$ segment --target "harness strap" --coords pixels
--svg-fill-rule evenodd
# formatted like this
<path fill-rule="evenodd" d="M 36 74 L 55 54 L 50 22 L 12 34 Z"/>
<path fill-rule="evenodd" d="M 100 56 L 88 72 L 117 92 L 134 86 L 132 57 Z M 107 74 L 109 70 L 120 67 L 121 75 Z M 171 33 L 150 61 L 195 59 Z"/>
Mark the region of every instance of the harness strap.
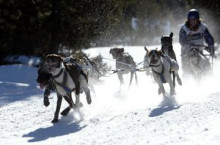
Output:
<path fill-rule="evenodd" d="M 52 77 L 55 78 L 59 77 L 62 73 L 64 69 L 63 67 L 58 74 Z"/>
<path fill-rule="evenodd" d="M 149 67 L 156 67 L 160 66 L 160 64 L 156 65 L 154 65 L 150 64 Z"/>
<path fill-rule="evenodd" d="M 54 79 L 53 78 L 54 83 L 55 83 L 61 87 L 68 93 L 71 93 L 74 89 L 75 91 L 75 88 L 71 90 L 71 89 L 61 83 L 58 82 Z"/>
<path fill-rule="evenodd" d="M 164 75 L 164 67 L 163 63 L 161 63 L 162 65 L 162 69 L 160 73 L 156 71 L 152 68 L 152 71 L 158 75 L 159 75 L 162 82 L 165 83 L 166 83 L 166 81 Z"/>
<path fill-rule="evenodd" d="M 67 73 L 68 72 L 64 71 L 63 84 L 66 85 L 67 81 Z"/>
<path fill-rule="evenodd" d="M 75 92 L 77 95 L 80 94 L 80 79 L 79 81 L 80 75 L 83 75 L 87 82 L 88 84 L 88 78 L 86 74 L 85 74 L 80 66 L 80 65 L 73 64 L 69 64 L 68 66 L 68 64 L 64 64 L 66 70 L 69 74 L 75 84 Z"/>
<path fill-rule="evenodd" d="M 70 93 L 74 90 L 76 89 L 74 88 L 75 89 L 71 89 L 66 86 L 67 80 L 67 72 L 66 70 L 65 72 L 63 67 L 59 74 L 53 77 L 52 76 L 52 81 L 56 84 L 62 88 L 68 93 Z M 59 77 L 62 73 L 63 71 L 64 73 L 63 79 L 62 83 L 57 82 L 54 78 L 55 78 Z"/>
<path fill-rule="evenodd" d="M 98 66 L 97 68 L 97 64 L 93 61 L 90 59 L 85 55 L 86 60 L 87 59 L 86 63 L 88 61 L 98 74 L 102 76 L 106 76 L 100 72 Z"/>

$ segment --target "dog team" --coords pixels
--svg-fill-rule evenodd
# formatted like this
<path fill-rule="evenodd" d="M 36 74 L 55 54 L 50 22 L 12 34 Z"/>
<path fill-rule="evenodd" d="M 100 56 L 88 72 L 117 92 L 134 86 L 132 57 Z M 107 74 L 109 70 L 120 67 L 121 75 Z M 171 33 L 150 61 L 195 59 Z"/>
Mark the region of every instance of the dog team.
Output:
<path fill-rule="evenodd" d="M 62 99 L 64 98 L 67 102 L 69 106 L 61 112 L 61 115 L 66 116 L 71 109 L 82 107 L 83 105 L 80 101 L 80 94 L 84 92 L 86 95 L 87 104 L 92 104 L 92 99 L 89 91 L 95 91 L 93 85 L 98 79 L 102 75 L 108 71 L 102 60 L 100 55 L 98 61 L 93 60 L 84 55 L 80 58 L 71 58 L 69 57 L 65 58 L 56 54 L 48 54 L 42 66 L 38 70 L 37 82 L 41 89 L 45 89 L 44 94 L 44 105 L 47 106 L 50 104 L 48 98 L 51 91 L 55 91 L 58 97 L 56 110 L 52 122 L 54 123 L 58 122 Z M 208 58 L 203 53 L 203 49 L 200 48 L 204 46 L 203 36 L 209 47 L 207 47 L 211 57 L 213 57 L 214 53 L 214 40 L 206 27 L 201 22 L 199 18 L 199 14 L 197 10 L 193 9 L 188 12 L 186 24 L 181 27 L 179 38 L 182 47 L 181 50 L 183 73 L 189 73 L 190 70 L 195 78 L 201 78 L 203 69 L 210 69 L 210 64 Z M 161 49 L 156 49 L 148 50 L 145 46 L 146 54 L 143 63 L 143 68 L 147 70 L 147 74 L 151 73 L 155 81 L 159 85 L 158 94 L 162 94 L 165 98 L 166 94 L 164 83 L 168 83 L 170 88 L 170 95 L 175 95 L 175 81 L 177 80 L 178 84 L 182 86 L 182 82 L 178 72 L 179 70 L 179 65 L 177 62 L 176 55 L 173 49 L 173 34 L 171 31 L 170 35 L 161 37 Z M 138 71 L 137 66 L 131 55 L 125 52 L 124 48 L 112 48 L 109 52 L 116 61 L 116 70 L 121 86 L 124 82 L 123 75 L 130 73 L 130 79 L 129 86 L 130 86 L 134 76 L 137 84 L 138 82 L 136 71 Z M 75 103 L 72 98 L 72 91 L 75 95 Z"/>
<path fill-rule="evenodd" d="M 93 77 L 103 73 L 98 70 L 103 66 L 98 66 L 102 59 L 100 55 L 99 63 L 93 61 L 84 55 L 83 57 L 74 59 L 69 57 L 64 58 L 59 55 L 55 54 L 48 54 L 42 66 L 38 70 L 38 74 L 37 81 L 41 89 L 45 89 L 44 94 L 44 105 L 47 106 L 49 105 L 49 96 L 51 91 L 55 91 L 57 95 L 57 106 L 55 112 L 54 117 L 52 121 L 54 123 L 58 122 L 59 114 L 61 106 L 62 100 L 64 97 L 69 106 L 61 112 L 61 115 L 66 116 L 73 107 L 73 109 L 84 106 L 80 101 L 80 93 L 84 92 L 86 95 L 87 104 L 91 104 L 92 101 L 90 93 L 90 88 L 93 88 L 92 85 L 97 80 L 89 81 L 96 78 Z M 159 87 L 158 94 L 163 94 L 165 97 L 165 90 L 163 86 L 164 83 L 168 83 L 170 87 L 170 94 L 173 95 L 175 94 L 175 77 L 179 85 L 183 85 L 178 73 L 179 66 L 176 60 L 176 56 L 173 47 L 172 42 L 173 32 L 169 36 L 165 36 L 161 37 L 162 46 L 161 50 L 157 49 L 149 50 L 145 47 L 146 53 L 144 60 L 144 68 L 151 69 L 152 74 L 155 80 Z M 109 52 L 116 61 L 116 68 L 118 77 L 121 85 L 124 83 L 123 74 L 131 73 L 129 85 L 131 85 L 134 75 L 137 84 L 138 82 L 136 71 L 136 64 L 131 55 L 126 52 L 124 52 L 124 48 L 112 48 Z M 75 95 L 75 102 L 73 101 L 72 96 L 72 91 Z"/>

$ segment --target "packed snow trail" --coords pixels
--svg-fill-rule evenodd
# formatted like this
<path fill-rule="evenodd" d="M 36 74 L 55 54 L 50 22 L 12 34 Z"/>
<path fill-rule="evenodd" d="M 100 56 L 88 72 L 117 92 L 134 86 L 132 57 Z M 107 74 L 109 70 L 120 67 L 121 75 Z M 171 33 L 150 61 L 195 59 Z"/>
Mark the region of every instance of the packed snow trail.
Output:
<path fill-rule="evenodd" d="M 204 77 L 204 80 L 198 83 L 190 79 L 187 80 L 182 78 L 183 86 L 176 85 L 176 94 L 175 98 L 170 97 L 166 101 L 162 96 L 157 94 L 158 86 L 151 77 L 146 76 L 145 72 L 138 72 L 139 85 L 135 87 L 135 81 L 128 90 L 129 75 L 125 76 L 126 85 L 119 89 L 119 81 L 115 73 L 109 77 L 103 77 L 101 82 L 95 86 L 96 94 L 92 94 L 93 103 L 87 106 L 85 94 L 81 95 L 81 100 L 84 106 L 78 110 L 71 110 L 69 114 L 65 117 L 60 116 L 59 122 L 55 124 L 51 124 L 56 106 L 56 96 L 53 92 L 50 97 L 50 106 L 46 107 L 43 104 L 43 91 L 38 88 L 36 83 L 37 69 L 27 66 L 10 65 L 10 66 L 0 66 L 0 98 L 1 102 L 0 109 L 0 138 L 1 144 L 8 145 L 20 144 L 24 145 L 28 144 L 45 145 L 68 145 L 72 144 L 77 145 L 125 145 L 144 145 L 148 144 L 153 145 L 205 145 L 210 144 L 215 145 L 219 145 L 220 139 L 220 92 L 218 83 L 220 79 L 218 66 L 216 67 L 213 75 L 208 77 Z M 125 47 L 125 50 L 131 54 L 136 62 L 142 62 L 145 52 L 143 46 L 138 47 Z M 90 54 L 90 56 L 94 56 L 100 53 L 106 58 L 112 59 L 109 53 L 110 46 L 105 48 L 97 48 L 84 51 Z M 174 47 L 178 57 L 180 47 L 177 43 Z M 114 61 L 106 61 L 106 62 L 114 68 Z M 61 110 L 67 106 L 67 102 L 63 101 Z M 164 88 L 169 91 L 167 83 Z M 156 46 L 152 46 L 149 48 L 156 48 Z M 20 76 L 16 78 L 15 74 Z"/>

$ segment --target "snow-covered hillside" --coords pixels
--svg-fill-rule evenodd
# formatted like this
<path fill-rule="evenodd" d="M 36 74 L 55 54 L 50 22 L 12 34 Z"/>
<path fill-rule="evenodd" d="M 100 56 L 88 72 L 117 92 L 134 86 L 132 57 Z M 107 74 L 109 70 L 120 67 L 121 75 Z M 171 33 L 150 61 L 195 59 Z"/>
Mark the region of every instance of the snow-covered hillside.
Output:
<path fill-rule="evenodd" d="M 56 96 L 53 92 L 50 97 L 50 104 L 47 108 L 43 104 L 43 90 L 40 90 L 36 83 L 37 69 L 33 67 L 21 65 L 16 65 L 0 66 L 0 144 L 5 145 L 24 145 L 28 144 L 51 145 L 148 145 L 212 145 L 220 145 L 220 90 L 218 84 L 220 80 L 218 64 L 216 61 L 213 75 L 203 79 L 199 84 L 191 80 L 182 79 L 183 86 L 176 85 L 177 96 L 164 100 L 162 96 L 157 94 L 157 85 L 151 77 L 146 76 L 145 72 L 137 72 L 139 83 L 137 87 L 133 81 L 133 85 L 128 89 L 128 85 L 123 86 L 119 91 L 119 81 L 116 74 L 106 77 L 102 77 L 102 82 L 95 84 L 96 94 L 92 93 L 92 99 L 93 101 L 91 105 L 87 105 L 84 93 L 81 96 L 84 106 L 78 110 L 71 110 L 69 114 L 65 117 L 60 116 L 59 122 L 55 124 L 51 124 L 56 106 Z M 112 57 L 109 53 L 110 47 L 104 47 L 102 48 L 92 48 L 84 51 L 91 56 L 95 56 L 100 54 L 105 58 L 104 61 L 114 68 L 115 66 Z M 145 54 L 144 46 L 138 46 L 136 47 L 124 47 L 125 51 L 129 52 L 137 63 L 142 62 Z M 177 54 L 178 60 L 180 63 L 180 56 L 179 54 L 180 48 L 179 44 L 175 44 L 174 48 Z M 67 103 L 63 101 L 61 110 L 67 107 Z M 129 78 L 129 74 L 125 78 L 127 85 Z M 155 48 L 160 46 L 149 46 L 150 49 Z M 168 85 L 165 89 L 168 90 Z"/>

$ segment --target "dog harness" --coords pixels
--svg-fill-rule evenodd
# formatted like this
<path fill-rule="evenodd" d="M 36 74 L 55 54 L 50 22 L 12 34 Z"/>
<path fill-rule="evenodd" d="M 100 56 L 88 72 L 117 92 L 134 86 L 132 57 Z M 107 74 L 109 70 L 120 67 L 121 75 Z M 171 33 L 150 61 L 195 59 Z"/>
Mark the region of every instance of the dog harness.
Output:
<path fill-rule="evenodd" d="M 162 69 L 160 73 L 156 71 L 152 68 L 152 71 L 158 75 L 159 77 L 160 75 L 160 81 L 161 79 L 162 83 L 166 83 L 168 81 L 165 80 L 164 73 L 164 67 L 163 63 L 159 63 L 161 64 L 157 66 L 163 65 L 162 66 Z"/>
<path fill-rule="evenodd" d="M 52 77 L 55 78 L 59 77 L 62 73 L 64 69 L 63 67 L 58 74 Z"/>
<path fill-rule="evenodd" d="M 167 82 L 164 76 L 164 67 L 163 63 L 158 64 L 160 65 L 149 65 L 152 67 L 157 67 L 161 65 L 162 65 L 162 69 L 160 73 L 156 71 L 152 68 L 152 71 L 158 75 L 159 75 L 161 80 L 163 83 L 167 83 Z M 172 63 L 170 59 L 172 59 L 168 56 L 166 55 L 162 58 L 168 60 L 168 62 L 169 62 L 171 67 L 170 68 L 169 73 L 173 72 L 171 71 Z"/>
<path fill-rule="evenodd" d="M 67 80 L 67 72 L 63 70 L 65 69 L 63 67 L 60 72 L 55 76 L 52 77 L 52 81 L 59 86 L 63 88 L 66 92 L 70 93 L 75 89 L 71 89 L 69 88 L 65 85 Z M 64 76 L 63 81 L 62 83 L 57 82 L 55 79 L 55 78 L 59 77 L 62 73 L 63 72 L 64 72 Z"/>

